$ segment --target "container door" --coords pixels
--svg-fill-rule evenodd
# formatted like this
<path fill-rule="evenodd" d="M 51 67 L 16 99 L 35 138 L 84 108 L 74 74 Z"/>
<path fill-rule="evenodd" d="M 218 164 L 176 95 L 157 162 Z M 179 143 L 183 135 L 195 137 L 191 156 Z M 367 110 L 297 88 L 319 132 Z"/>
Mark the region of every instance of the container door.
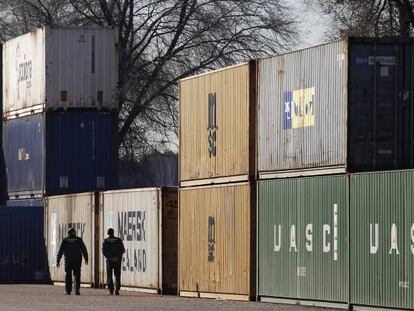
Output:
<path fill-rule="evenodd" d="M 404 56 L 405 52 L 405 44 L 398 42 L 356 42 L 350 41 L 349 54 L 349 135 L 348 140 L 349 150 L 348 165 L 350 171 L 365 171 L 404 168 L 403 157 L 404 117 L 406 110 L 404 106 L 403 97 L 405 85 L 406 60 Z"/>
<path fill-rule="evenodd" d="M 100 190 L 116 187 L 116 139 L 115 120 L 114 116 L 108 113 L 90 112 L 65 112 L 52 114 L 48 116 L 47 146 L 48 150 L 47 187 L 47 194 L 54 194 L 78 193 L 82 192 Z"/>
<path fill-rule="evenodd" d="M 43 168 L 44 160 L 44 114 L 37 114 L 29 116 L 11 120 L 4 122 L 4 141 L 3 145 L 4 149 L 7 174 L 9 195 L 11 199 L 30 197 L 31 195 L 40 196 L 43 191 L 44 183 L 44 172 Z"/>

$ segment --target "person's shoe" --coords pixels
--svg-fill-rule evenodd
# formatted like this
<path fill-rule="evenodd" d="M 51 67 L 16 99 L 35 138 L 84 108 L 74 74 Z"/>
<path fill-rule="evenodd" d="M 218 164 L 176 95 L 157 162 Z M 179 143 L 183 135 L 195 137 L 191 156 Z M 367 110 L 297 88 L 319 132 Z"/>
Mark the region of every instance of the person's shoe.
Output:
<path fill-rule="evenodd" d="M 119 296 L 119 291 L 115 291 L 115 295 L 118 296 Z"/>
<path fill-rule="evenodd" d="M 108 295 L 113 295 L 113 292 L 112 291 L 108 291 L 107 294 Z"/>
<path fill-rule="evenodd" d="M 80 295 L 80 292 L 77 292 L 74 294 L 79 295 Z"/>
<path fill-rule="evenodd" d="M 64 295 L 70 295 L 72 293 L 68 292 L 64 292 Z"/>

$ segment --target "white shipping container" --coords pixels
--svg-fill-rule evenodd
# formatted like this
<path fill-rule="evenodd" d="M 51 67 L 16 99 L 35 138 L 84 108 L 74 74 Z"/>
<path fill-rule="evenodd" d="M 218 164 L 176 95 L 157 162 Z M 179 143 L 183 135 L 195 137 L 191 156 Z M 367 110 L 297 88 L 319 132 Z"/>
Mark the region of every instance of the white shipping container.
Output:
<path fill-rule="evenodd" d="M 117 31 L 109 28 L 93 27 L 81 27 L 57 28 L 43 27 L 32 32 L 7 41 L 3 45 L 3 74 L 4 114 L 6 118 L 17 113 L 36 110 L 62 108 L 103 108 L 118 109 L 118 60 Z"/>
<path fill-rule="evenodd" d="M 121 283 L 122 287 L 136 288 L 146 291 L 162 293 L 176 293 L 177 285 L 177 252 L 178 230 L 178 199 L 177 188 L 147 188 L 145 189 L 133 189 L 102 192 L 100 197 L 101 213 L 101 231 L 100 246 L 107 235 L 107 229 L 112 227 L 115 231 L 115 235 L 122 239 L 126 250 L 122 260 L 122 272 Z M 106 281 L 106 259 L 100 255 L 100 279 L 103 285 Z"/>
<path fill-rule="evenodd" d="M 50 276 L 52 281 L 57 282 L 65 282 L 64 259 L 62 257 L 60 269 L 56 267 L 56 258 L 62 239 L 67 236 L 67 231 L 69 227 L 75 228 L 77 235 L 83 239 L 89 255 L 89 265 L 86 266 L 82 259 L 81 283 L 92 284 L 99 284 L 97 268 L 99 262 L 96 259 L 96 250 L 98 245 L 95 239 L 98 233 L 97 228 L 99 221 L 99 207 L 95 208 L 98 197 L 92 193 L 86 193 L 69 195 L 53 196 L 45 198 L 45 230 Z"/>

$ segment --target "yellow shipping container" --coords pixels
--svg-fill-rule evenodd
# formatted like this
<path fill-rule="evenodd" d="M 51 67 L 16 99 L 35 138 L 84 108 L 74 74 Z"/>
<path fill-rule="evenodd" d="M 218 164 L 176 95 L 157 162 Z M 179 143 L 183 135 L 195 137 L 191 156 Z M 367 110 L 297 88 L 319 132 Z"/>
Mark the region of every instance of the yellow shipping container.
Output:
<path fill-rule="evenodd" d="M 188 78 L 180 80 L 180 186 L 194 186 L 225 182 L 247 181 L 250 176 L 254 176 L 255 168 L 255 120 L 256 114 L 255 110 L 256 84 L 256 63 L 253 61 Z"/>
<path fill-rule="evenodd" d="M 255 291 L 255 205 L 254 187 L 247 183 L 237 183 L 218 186 L 199 187 L 180 189 L 179 194 L 179 282 L 179 291 L 181 296 L 193 297 L 216 298 L 247 300 L 254 297 Z"/>

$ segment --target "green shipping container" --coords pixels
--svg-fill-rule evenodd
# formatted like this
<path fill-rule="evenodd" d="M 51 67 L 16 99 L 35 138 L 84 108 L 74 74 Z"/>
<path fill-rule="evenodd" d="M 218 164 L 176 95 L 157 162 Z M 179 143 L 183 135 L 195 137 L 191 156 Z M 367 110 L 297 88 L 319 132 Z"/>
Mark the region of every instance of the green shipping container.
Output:
<path fill-rule="evenodd" d="M 402 171 L 384 172 L 352 175 L 350 184 L 351 195 L 351 220 L 350 224 L 351 238 L 351 303 L 357 305 L 365 305 L 386 307 L 414 309 L 414 170 Z"/>
<path fill-rule="evenodd" d="M 276 298 L 333 302 L 347 304 L 349 300 L 348 283 L 349 272 L 348 232 L 349 203 L 348 196 L 348 179 L 346 175 L 339 176 L 324 176 L 266 181 L 259 181 L 258 186 L 259 199 L 258 208 L 258 226 L 259 230 L 258 243 L 258 294 L 261 300 L 271 301 Z"/>

